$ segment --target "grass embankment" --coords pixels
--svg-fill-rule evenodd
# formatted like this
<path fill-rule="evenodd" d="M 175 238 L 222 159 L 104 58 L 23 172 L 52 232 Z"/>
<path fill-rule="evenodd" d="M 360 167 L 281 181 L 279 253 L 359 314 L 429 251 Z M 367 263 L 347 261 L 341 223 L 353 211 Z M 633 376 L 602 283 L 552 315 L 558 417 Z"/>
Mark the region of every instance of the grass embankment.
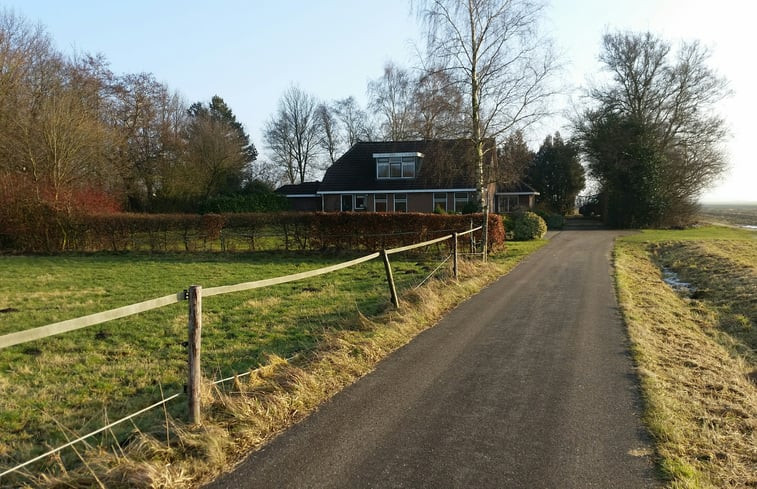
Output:
<path fill-rule="evenodd" d="M 205 386 L 202 427 L 186 427 L 184 398 L 169 404 L 167 417 L 159 408 L 137 419 L 135 425 L 123 426 L 89 440 L 88 448 L 78 447 L 86 464 L 78 463 L 78 454 L 69 451 L 45 461 L 20 476 L 4 477 L 0 486 L 15 487 L 23 483 L 39 486 L 89 487 L 101 483 L 108 487 L 185 487 L 213 477 L 249 449 L 261 445 L 349 383 L 371 370 L 377 361 L 438 320 L 443 313 L 510 268 L 545 242 L 509 243 L 507 252 L 494 256 L 489 267 L 465 264 L 459 284 L 451 282 L 447 265 L 426 286 L 413 290 L 440 262 L 438 253 L 392 256 L 393 269 L 405 306 L 398 312 L 390 307 L 382 262 L 378 260 L 321 277 L 270 288 L 206 298 L 203 304 L 203 368 L 206 378 L 220 378 L 264 365 L 252 375 L 219 387 Z M 155 311 L 0 351 L 0 470 L 61 443 L 161 399 L 161 389 L 166 396 L 182 390 L 186 374 L 186 304 L 178 304 Z M 343 261 L 350 257 L 307 254 L 199 255 L 131 255 L 44 257 L 0 257 L 0 311 L 0 334 L 87 314 L 177 292 L 192 283 L 210 287 L 284 275 Z"/>
<path fill-rule="evenodd" d="M 618 296 L 628 327 L 646 401 L 645 421 L 655 439 L 660 468 L 670 488 L 757 487 L 757 290 L 757 233 L 723 228 L 701 228 L 687 231 L 667 231 L 645 232 L 619 240 L 615 250 Z M 693 287 L 687 292 L 676 291 L 663 282 L 662 269 L 670 270 Z"/>

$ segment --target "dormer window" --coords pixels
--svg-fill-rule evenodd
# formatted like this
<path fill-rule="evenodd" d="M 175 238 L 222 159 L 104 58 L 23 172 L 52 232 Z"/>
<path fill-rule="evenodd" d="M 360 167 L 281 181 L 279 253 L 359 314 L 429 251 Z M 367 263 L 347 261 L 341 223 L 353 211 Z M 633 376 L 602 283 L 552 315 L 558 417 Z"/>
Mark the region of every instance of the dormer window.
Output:
<path fill-rule="evenodd" d="M 376 173 L 377 179 L 408 179 L 415 178 L 419 167 L 420 158 L 424 157 L 422 153 L 412 152 L 414 153 L 377 153 L 372 155 L 376 161 Z"/>

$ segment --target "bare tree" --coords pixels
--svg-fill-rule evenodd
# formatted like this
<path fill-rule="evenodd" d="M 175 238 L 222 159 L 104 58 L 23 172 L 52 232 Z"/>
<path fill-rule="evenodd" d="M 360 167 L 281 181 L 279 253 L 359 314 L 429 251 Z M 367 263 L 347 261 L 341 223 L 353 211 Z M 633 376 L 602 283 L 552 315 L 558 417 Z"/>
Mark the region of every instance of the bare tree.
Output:
<path fill-rule="evenodd" d="M 335 162 L 339 149 L 340 141 L 337 120 L 333 111 L 328 105 L 321 103 L 317 108 L 317 114 L 322 131 L 322 137 L 320 143 L 321 148 L 328 153 L 330 164 Z"/>
<path fill-rule="evenodd" d="M 420 13 L 426 24 L 428 56 L 432 66 L 440 66 L 459 86 L 465 98 L 468 113 L 469 135 L 476 148 L 477 187 L 486 227 L 489 204 L 485 167 L 485 139 L 498 137 L 534 122 L 546 113 L 546 103 L 552 92 L 548 81 L 556 66 L 550 44 L 540 37 L 537 29 L 542 5 L 528 0 L 428 0 L 421 3 Z"/>
<path fill-rule="evenodd" d="M 68 60 L 53 48 L 49 38 L 40 27 L 32 27 L 20 18 L 2 11 L 0 15 L 0 137 L 0 158 L 3 171 L 28 182 L 35 195 L 20 196 L 48 202 L 63 209 L 70 205 L 69 198 L 72 191 L 100 184 L 104 173 L 103 156 L 106 145 L 105 128 L 100 119 L 100 81 L 96 74 L 100 60 L 94 57 Z"/>
<path fill-rule="evenodd" d="M 363 140 L 372 140 L 374 137 L 374 132 L 368 119 L 367 113 L 360 108 L 354 97 L 351 96 L 344 99 L 337 100 L 334 104 L 334 111 L 344 132 L 344 139 L 349 147 L 353 146 L 356 142 Z"/>
<path fill-rule="evenodd" d="M 199 102 L 192 104 L 188 111 L 189 119 L 187 129 L 186 164 L 192 171 L 192 178 L 183 180 L 185 186 L 195 190 L 187 193 L 206 199 L 220 194 L 238 192 L 242 187 L 248 167 L 257 157 L 257 153 L 242 125 L 222 98 L 215 95 L 207 106 Z"/>
<path fill-rule="evenodd" d="M 438 139 L 451 139 L 458 138 L 466 134 L 464 99 L 459 87 L 445 70 L 431 69 L 419 78 L 414 89 L 412 101 L 414 109 L 413 130 L 415 135 L 425 140 Z"/>
<path fill-rule="evenodd" d="M 389 63 L 385 66 L 383 76 L 375 80 L 370 81 L 368 85 L 368 92 L 370 99 L 370 108 L 380 114 L 383 137 L 388 140 L 406 140 L 412 138 L 412 122 L 414 113 L 413 106 L 413 94 L 415 83 L 408 71 L 397 66 L 393 63 Z"/>
<path fill-rule="evenodd" d="M 608 205 L 606 217 L 615 225 L 622 227 L 684 225 L 693 217 L 699 194 L 722 174 L 727 165 L 721 145 L 727 134 L 725 122 L 716 112 L 717 104 L 729 94 L 727 81 L 706 65 L 710 54 L 698 42 L 683 43 L 675 54 L 670 44 L 650 33 L 621 32 L 604 35 L 601 59 L 612 80 L 588 91 L 593 103 L 575 122 L 576 133 L 589 162 L 589 172 L 600 184 Z"/>
<path fill-rule="evenodd" d="M 186 128 L 186 107 L 178 96 L 170 93 L 168 87 L 156 80 L 151 73 L 125 74 L 114 81 L 111 99 L 113 107 L 108 121 L 117 132 L 119 138 L 113 157 L 114 163 L 119 170 L 131 210 L 149 209 L 158 190 L 172 184 L 165 180 L 182 153 L 182 134 Z"/>
<path fill-rule="evenodd" d="M 285 92 L 279 102 L 279 107 L 276 113 L 266 124 L 264 131 L 264 139 L 271 154 L 271 159 L 284 170 L 289 183 L 305 182 L 317 165 L 317 159 L 319 154 L 322 130 L 317 110 L 319 104 L 315 98 L 294 85 Z"/>

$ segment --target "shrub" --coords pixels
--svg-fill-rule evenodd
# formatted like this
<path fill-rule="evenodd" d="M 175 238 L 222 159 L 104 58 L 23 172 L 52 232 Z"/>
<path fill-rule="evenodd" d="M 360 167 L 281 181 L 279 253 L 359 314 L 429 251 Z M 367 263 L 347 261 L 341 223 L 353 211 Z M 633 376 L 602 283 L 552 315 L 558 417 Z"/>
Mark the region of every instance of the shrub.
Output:
<path fill-rule="evenodd" d="M 289 203 L 285 197 L 269 191 L 265 192 L 260 191 L 252 193 L 219 196 L 211 198 L 201 204 L 199 209 L 200 213 L 237 213 L 260 212 L 275 212 L 289 210 Z"/>
<path fill-rule="evenodd" d="M 538 215 L 544 220 L 549 230 L 559 230 L 563 229 L 565 222 L 565 218 L 561 215 L 542 210 L 537 210 L 536 213 Z"/>
<path fill-rule="evenodd" d="M 471 214 L 478 213 L 482 210 L 481 209 L 478 201 L 469 200 L 466 204 L 464 204 L 461 210 L 462 215 L 463 214 Z"/>
<path fill-rule="evenodd" d="M 538 215 L 532 212 L 526 211 L 526 212 L 515 214 L 513 217 L 513 225 L 512 229 L 515 240 L 522 241 L 537 239 L 541 239 L 545 234 L 547 230 L 547 226 L 544 220 Z"/>

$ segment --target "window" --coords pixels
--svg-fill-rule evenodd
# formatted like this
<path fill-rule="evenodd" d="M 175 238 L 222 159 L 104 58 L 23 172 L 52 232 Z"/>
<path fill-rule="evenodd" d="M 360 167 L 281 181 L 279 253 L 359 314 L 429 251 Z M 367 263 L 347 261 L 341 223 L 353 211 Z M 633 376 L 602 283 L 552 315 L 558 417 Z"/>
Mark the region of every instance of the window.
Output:
<path fill-rule="evenodd" d="M 402 178 L 402 163 L 400 158 L 389 158 L 390 172 L 390 178 Z"/>
<path fill-rule="evenodd" d="M 382 178 L 389 178 L 390 174 L 389 163 L 389 158 L 377 158 L 377 178 L 381 179 Z"/>
<path fill-rule="evenodd" d="M 454 195 L 454 208 L 455 212 L 461 212 L 465 206 L 468 202 L 469 196 L 467 192 L 456 192 Z"/>
<path fill-rule="evenodd" d="M 438 208 L 445 212 L 447 211 L 447 193 L 433 193 L 433 209 L 434 213 Z"/>
<path fill-rule="evenodd" d="M 401 161 L 402 167 L 402 178 L 415 178 L 416 157 L 402 157 Z"/>
<path fill-rule="evenodd" d="M 499 195 L 499 212 L 512 212 L 520 208 L 520 204 L 518 196 L 510 195 L 511 196 L 503 195 Z"/>
<path fill-rule="evenodd" d="M 411 178 L 415 178 L 420 158 L 424 156 L 420 153 L 387 153 L 385 154 L 375 154 L 373 155 L 376 160 L 376 175 L 378 179 Z"/>
<path fill-rule="evenodd" d="M 387 194 L 375 194 L 374 199 L 374 212 L 387 212 Z"/>
<path fill-rule="evenodd" d="M 341 195 L 341 211 L 345 212 L 349 212 L 353 210 L 353 196 L 348 194 L 345 194 Z"/>
<path fill-rule="evenodd" d="M 407 194 L 401 193 L 403 194 L 394 194 L 394 212 L 407 212 Z"/>
<path fill-rule="evenodd" d="M 363 194 L 358 194 L 360 195 L 355 195 L 354 205 L 354 209 L 357 211 L 366 211 L 367 209 L 367 196 Z"/>

